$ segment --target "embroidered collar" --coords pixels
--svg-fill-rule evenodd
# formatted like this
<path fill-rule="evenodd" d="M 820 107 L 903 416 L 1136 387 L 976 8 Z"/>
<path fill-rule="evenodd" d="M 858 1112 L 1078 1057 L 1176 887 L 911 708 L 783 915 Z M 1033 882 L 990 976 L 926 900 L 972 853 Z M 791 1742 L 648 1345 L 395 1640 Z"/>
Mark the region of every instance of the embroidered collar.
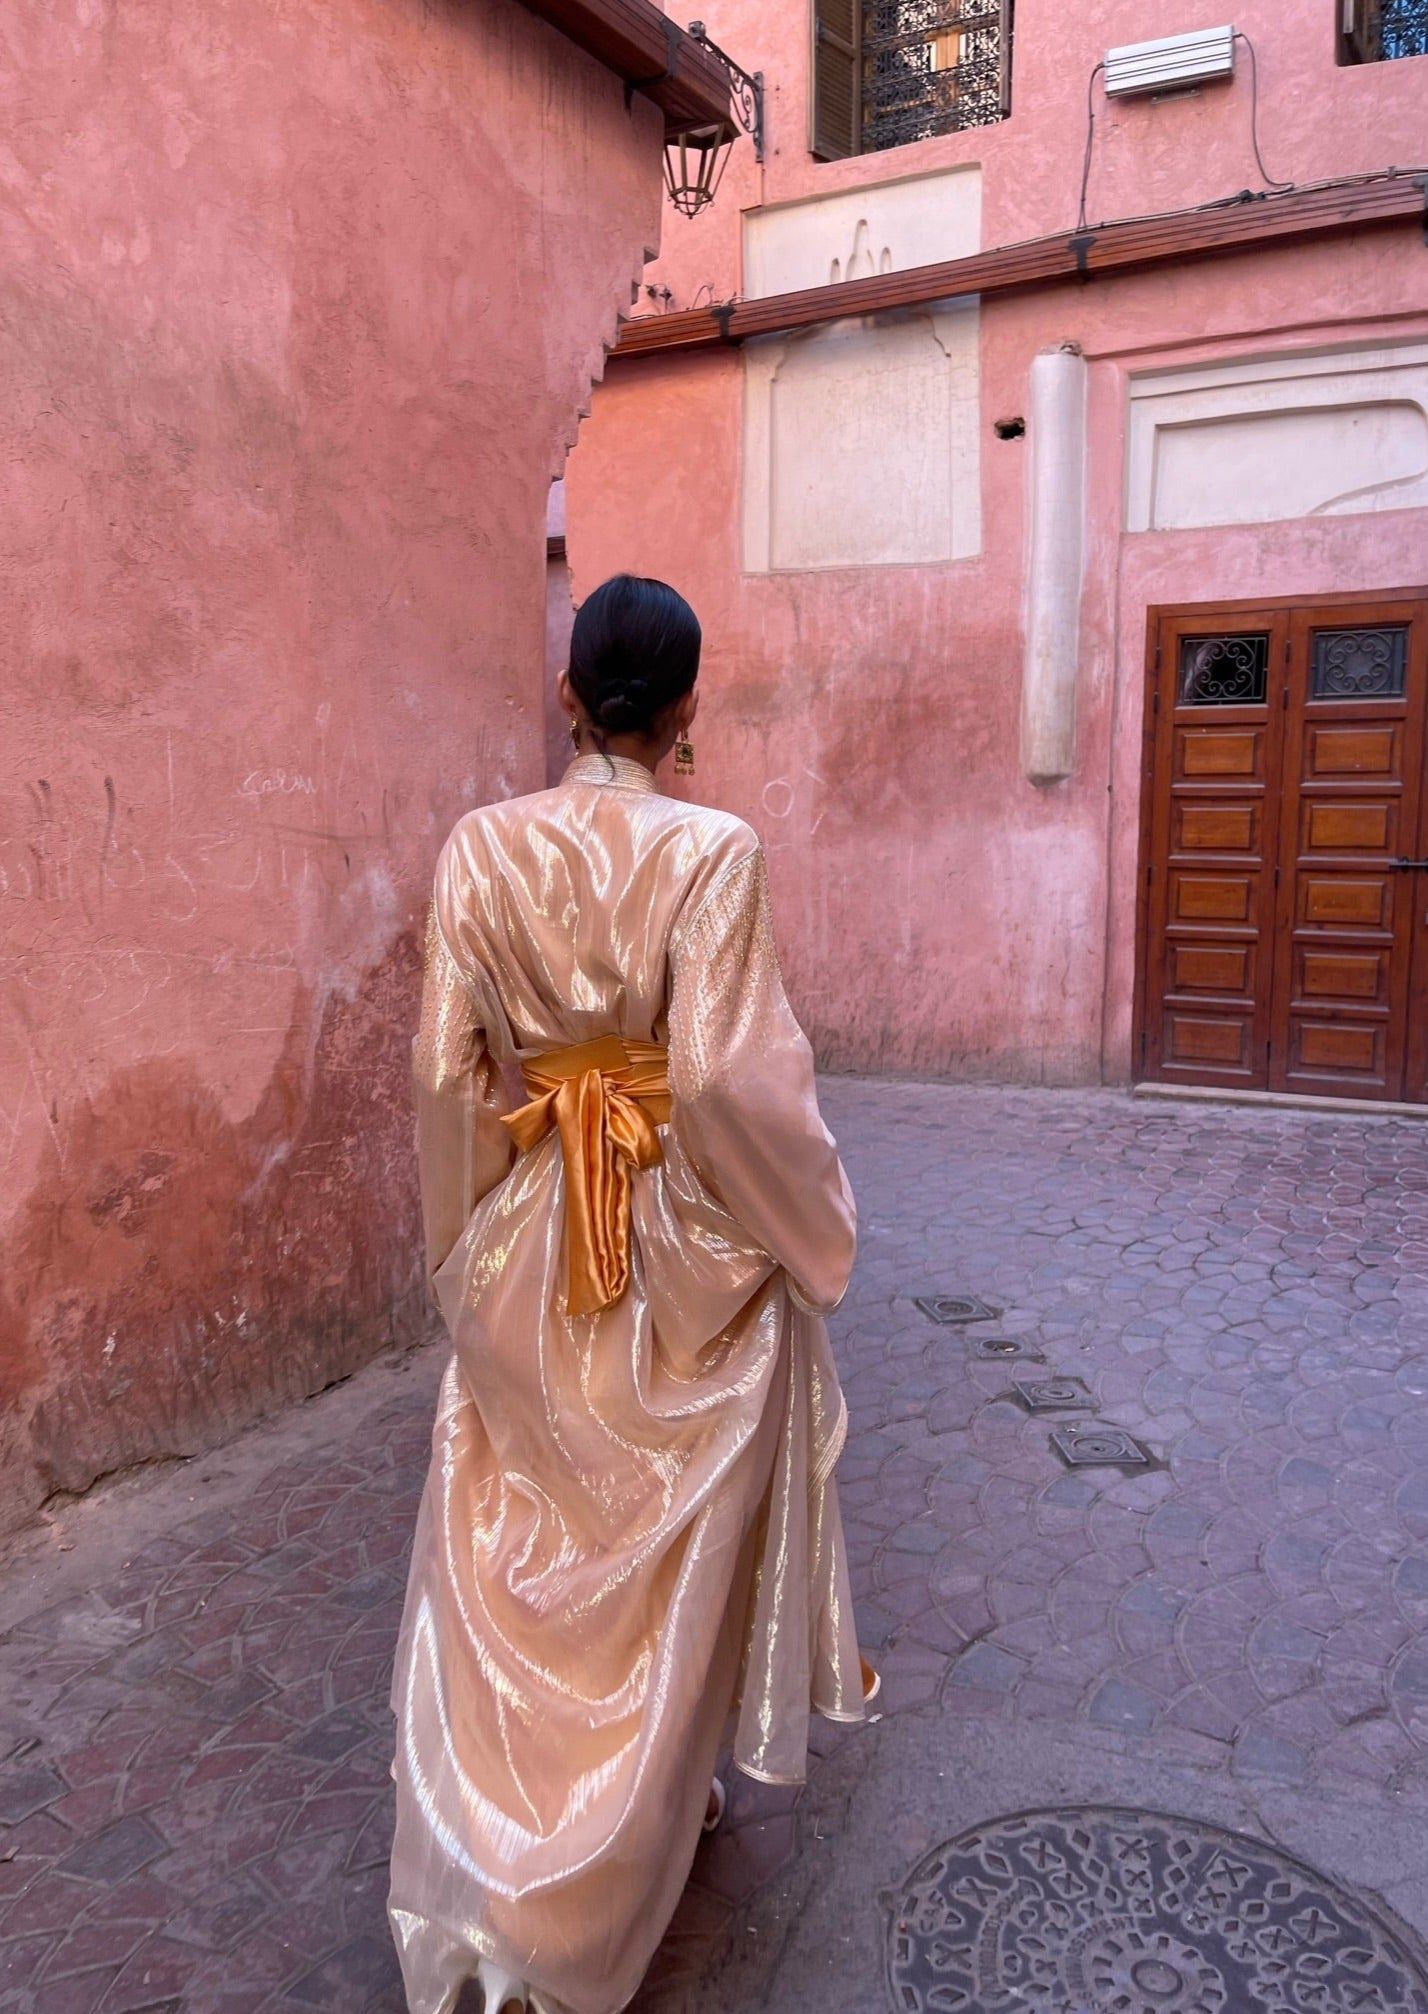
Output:
<path fill-rule="evenodd" d="M 574 782 L 627 788 L 652 793 L 659 792 L 656 777 L 643 764 L 628 758 L 601 755 L 597 752 L 578 757 L 570 764 L 561 781 L 566 784 Z"/>

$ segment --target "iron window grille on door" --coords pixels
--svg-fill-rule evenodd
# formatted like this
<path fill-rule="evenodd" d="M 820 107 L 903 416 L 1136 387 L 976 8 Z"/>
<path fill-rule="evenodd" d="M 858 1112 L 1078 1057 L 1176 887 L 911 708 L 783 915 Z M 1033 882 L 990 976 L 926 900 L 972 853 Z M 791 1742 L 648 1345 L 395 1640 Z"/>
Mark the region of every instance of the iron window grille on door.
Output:
<path fill-rule="evenodd" d="M 995 123 L 1010 110 L 1011 0 L 813 0 L 811 148 L 823 160 L 904 145 L 945 133 Z"/>
<path fill-rule="evenodd" d="M 1340 61 L 1347 63 L 1375 62 L 1428 54 L 1428 0 L 1340 0 Z"/>

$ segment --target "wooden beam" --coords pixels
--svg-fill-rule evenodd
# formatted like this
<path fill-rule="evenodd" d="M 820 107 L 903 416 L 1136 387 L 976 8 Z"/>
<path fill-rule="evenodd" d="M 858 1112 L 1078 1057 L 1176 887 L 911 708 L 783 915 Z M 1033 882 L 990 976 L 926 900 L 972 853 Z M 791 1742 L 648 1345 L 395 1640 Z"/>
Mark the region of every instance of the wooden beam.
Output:
<path fill-rule="evenodd" d="M 1425 219 L 1428 191 L 1422 173 L 1383 176 L 1234 201 L 1212 208 L 1102 225 L 1082 233 L 1041 238 L 947 262 L 822 287 L 624 321 L 610 362 L 706 349 L 838 320 L 972 295 L 986 297 L 1066 283 L 1084 282 L 1181 263 Z"/>
<path fill-rule="evenodd" d="M 647 0 L 524 0 L 525 5 L 619 76 L 623 82 L 653 99 L 664 112 L 668 137 L 727 118 L 730 108 L 729 74 L 708 51 Z"/>

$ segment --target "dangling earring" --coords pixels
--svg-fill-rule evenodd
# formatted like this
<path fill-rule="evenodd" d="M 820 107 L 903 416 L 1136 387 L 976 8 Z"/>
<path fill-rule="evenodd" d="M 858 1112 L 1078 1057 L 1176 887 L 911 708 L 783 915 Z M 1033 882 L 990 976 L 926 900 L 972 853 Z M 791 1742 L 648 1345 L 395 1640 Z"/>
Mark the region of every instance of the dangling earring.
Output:
<path fill-rule="evenodd" d="M 581 734 L 579 722 L 577 716 L 572 716 L 570 726 L 571 739 L 577 755 L 581 749 Z"/>
<path fill-rule="evenodd" d="M 682 733 L 675 742 L 675 773 L 682 775 L 694 775 L 694 750 L 692 742 Z"/>

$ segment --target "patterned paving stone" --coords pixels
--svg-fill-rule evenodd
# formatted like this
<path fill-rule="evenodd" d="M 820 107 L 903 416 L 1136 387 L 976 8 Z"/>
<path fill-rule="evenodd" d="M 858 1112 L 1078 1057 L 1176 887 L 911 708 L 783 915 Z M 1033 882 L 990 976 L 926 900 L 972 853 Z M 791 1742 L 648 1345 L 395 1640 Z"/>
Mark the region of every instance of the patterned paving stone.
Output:
<path fill-rule="evenodd" d="M 1172 1739 L 1175 1726 L 1208 1721 L 1236 1770 L 1285 1771 L 1284 1701 L 1310 1684 L 1323 1714 L 1300 1713 L 1308 1762 L 1400 1787 L 1419 1758 L 1381 1735 L 1393 1725 L 1417 1748 L 1424 1728 L 1403 1711 L 1424 1622 L 1393 1596 L 1422 1532 L 1422 1414 L 1410 1405 L 1428 1346 L 1428 1327 L 1417 1313 L 1428 1135 L 1412 1124 L 1100 1104 L 1096 1124 L 1083 1101 L 836 1086 L 856 1180 L 894 1182 L 898 1200 L 880 1199 L 906 1223 L 925 1213 L 926 1174 L 939 1174 L 945 1272 L 936 1285 L 997 1300 L 1058 1371 L 1085 1378 L 1100 1395 L 1102 1413 L 1149 1443 L 1165 1466 L 1154 1501 L 1096 1474 L 1094 1493 L 1066 1491 L 1036 1430 L 1015 1432 L 964 1356 L 925 1347 L 923 1371 L 942 1372 L 929 1417 L 985 1454 L 993 1472 L 978 1488 L 938 1502 L 952 1558 L 982 1573 L 994 1626 L 975 1633 L 993 1685 L 967 1686 L 965 1653 L 943 1702 L 985 1712 L 988 1692 L 1001 1690 L 1006 1715 L 1075 1693 L 1075 1715 Z M 1154 1640 L 1119 1627 L 1073 1628 L 1100 1573 L 1123 1618 L 1157 1610 L 1169 1638 L 1153 1668 L 1144 1659 Z M 944 1581 L 941 1564 L 927 1582 L 932 1602 L 964 1620 L 980 1590 Z M 886 1496 L 921 1460 L 914 1437 L 885 1453 L 876 1475 Z M 1329 1689 L 1330 1659 L 1344 1633 L 1356 1641 L 1355 1691 Z M 1053 1511 L 1066 1552 L 1055 1566 L 1027 1545 Z M 862 1363 L 870 1346 L 855 1308 L 843 1315 L 839 1342 Z M 887 1595 L 886 1558 L 906 1559 L 896 1529 L 882 1532 L 874 1571 Z M 1410 1642 L 1363 1634 L 1364 1615 L 1397 1618 Z M 883 1422 L 897 1422 L 898 1360 L 888 1351 Z M 943 1139 L 898 1105 L 941 1106 Z M 1041 1589 L 1049 1634 L 1026 1598 L 1008 1598 L 1017 1583 Z M 1367 1302 L 1378 1319 L 1356 1327 L 1355 1302 Z M 1010 1476 L 1023 1482 L 1021 1506 L 1003 1493 Z M 1207 1678 L 1218 1688 L 1211 1713 L 1200 1699 Z M 917 1598 L 899 1579 L 903 1609 Z"/>
<path fill-rule="evenodd" d="M 853 1421 L 841 1479 L 860 1632 L 885 1676 L 879 1714 L 1069 1724 L 1264 1785 L 1339 1783 L 1428 1802 L 1428 1128 L 1405 1121 L 1159 1106 L 1108 1094 L 1031 1093 L 839 1080 L 826 1097 L 863 1205 L 860 1265 L 833 1328 Z M 381 1909 L 391 1822 L 386 1683 L 441 1354 L 434 1348 L 335 1437 L 314 1405 L 301 1450 L 262 1462 L 263 1431 L 246 1442 L 254 1486 L 230 1504 L 174 1510 L 177 1485 L 161 1481 L 123 1511 L 135 1539 L 121 1566 L 27 1609 L 0 1645 L 0 1993 L 3 2014 L 106 2014 L 174 2006 L 190 2014 L 272 2014 L 275 2009 L 400 2014 L 401 1996 Z M 637 2005 L 640 2014 L 678 2014 L 748 1902 L 801 1849 L 798 1793 L 736 1782 L 726 1829 L 701 1847 L 690 1886 Z M 1055 1418 L 1027 1413 L 1012 1375 L 1081 1379 L 1103 1419 L 1148 1445 L 1154 1471 L 1066 1470 L 1049 1441 Z M 995 1324 L 936 1325 L 914 1303 L 936 1294 L 970 1294 L 1001 1310 Z M 815 1723 L 813 1769 L 836 1769 L 863 1732 Z M 988 1334 L 1013 1340 L 1020 1355 L 982 1355 Z"/>

